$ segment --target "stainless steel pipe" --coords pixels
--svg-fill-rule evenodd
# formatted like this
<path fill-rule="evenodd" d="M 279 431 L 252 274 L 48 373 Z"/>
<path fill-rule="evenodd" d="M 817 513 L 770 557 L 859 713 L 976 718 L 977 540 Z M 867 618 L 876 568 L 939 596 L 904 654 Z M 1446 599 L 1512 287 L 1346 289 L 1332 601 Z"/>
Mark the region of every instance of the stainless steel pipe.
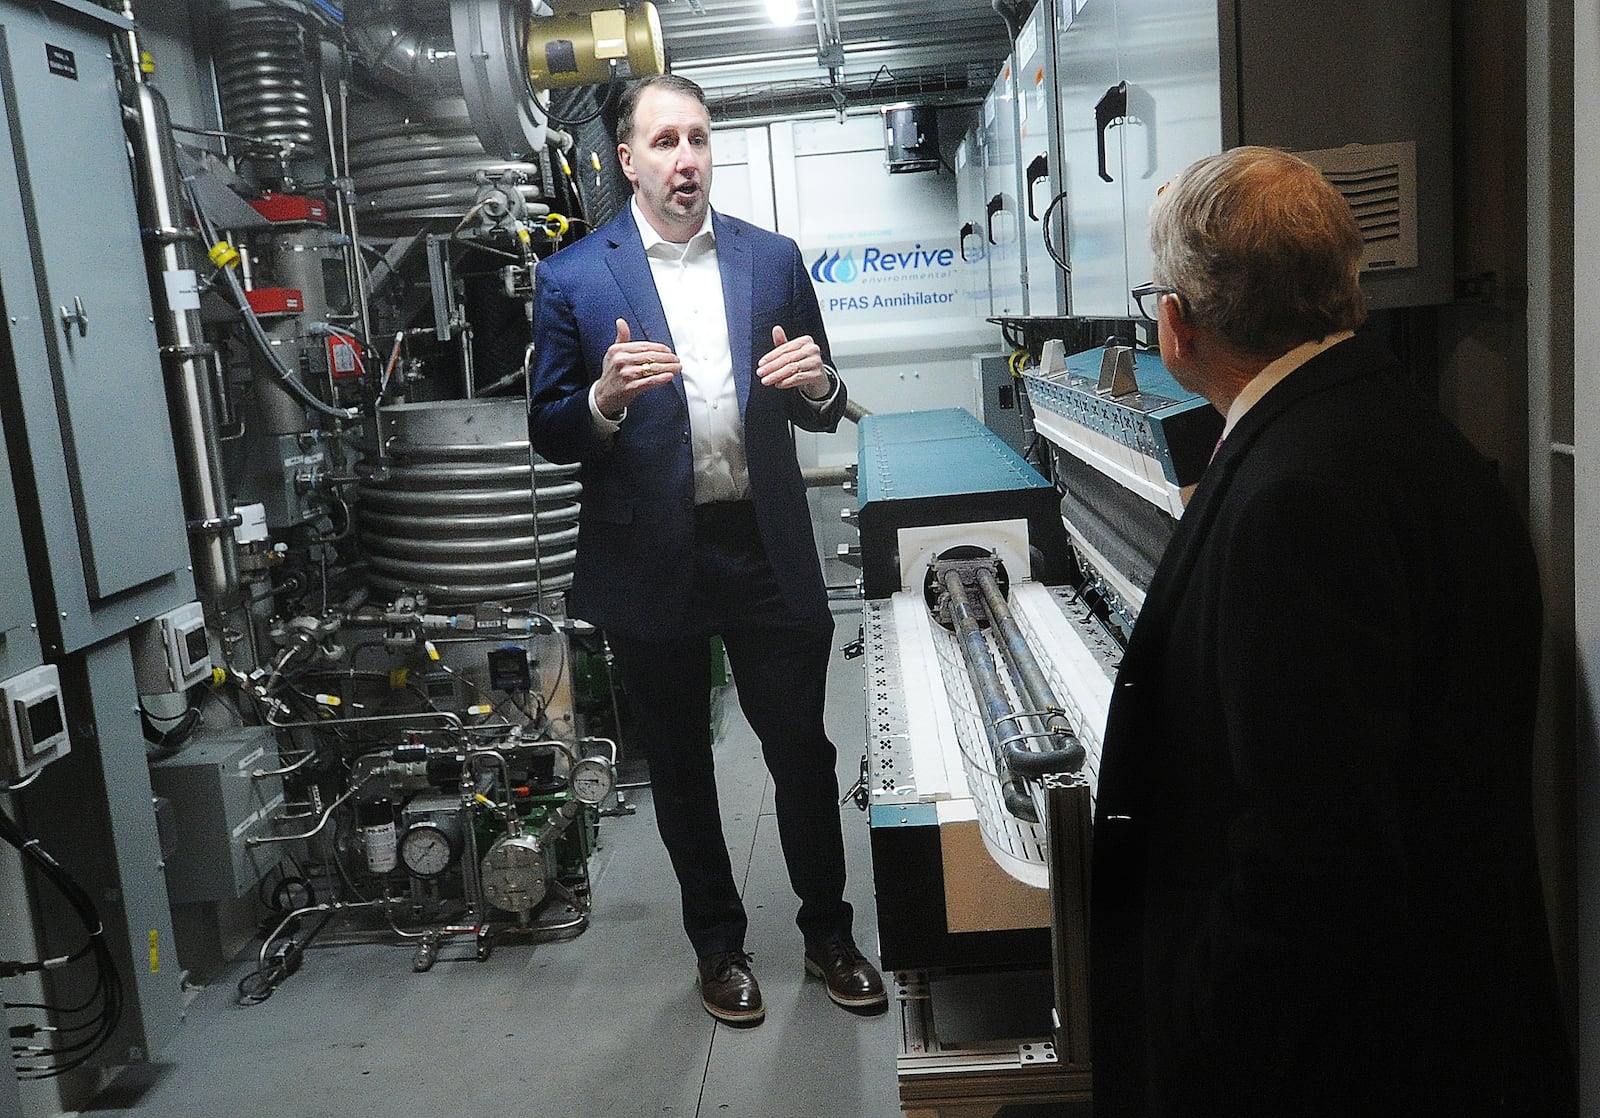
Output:
<path fill-rule="evenodd" d="M 1031 710 L 1026 715 L 1037 720 L 1051 744 L 1046 750 L 1025 750 L 1017 739 L 1003 740 L 1001 748 L 1007 753 L 1008 761 L 1027 775 L 1040 775 L 1044 772 L 1078 771 L 1087 756 L 1029 645 L 1023 635 L 992 571 L 978 570 L 976 580 L 996 639 Z"/>
<path fill-rule="evenodd" d="M 1013 815 L 1028 822 L 1038 823 L 1038 815 L 1030 796 L 1008 761 L 999 727 L 1016 717 L 999 679 L 999 674 L 970 598 L 963 583 L 962 569 L 953 568 L 942 573 L 941 582 L 948 598 L 950 614 L 969 679 L 983 707 L 984 725 L 1005 807 Z"/>

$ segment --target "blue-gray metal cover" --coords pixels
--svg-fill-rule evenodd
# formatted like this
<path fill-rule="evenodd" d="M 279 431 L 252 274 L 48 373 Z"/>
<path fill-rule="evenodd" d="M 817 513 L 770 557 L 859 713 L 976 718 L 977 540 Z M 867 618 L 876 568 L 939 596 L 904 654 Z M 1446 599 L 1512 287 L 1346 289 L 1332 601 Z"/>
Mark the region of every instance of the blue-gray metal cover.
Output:
<path fill-rule="evenodd" d="M 858 505 L 863 508 L 872 502 L 948 496 L 980 492 L 1050 488 L 1050 483 L 1020 456 L 963 408 L 864 416 L 858 426 Z"/>

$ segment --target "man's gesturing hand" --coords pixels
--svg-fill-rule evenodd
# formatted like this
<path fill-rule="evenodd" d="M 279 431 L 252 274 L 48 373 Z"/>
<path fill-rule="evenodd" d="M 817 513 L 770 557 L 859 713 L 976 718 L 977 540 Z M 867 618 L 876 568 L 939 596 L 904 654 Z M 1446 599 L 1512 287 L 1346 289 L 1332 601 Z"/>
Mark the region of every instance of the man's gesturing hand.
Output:
<path fill-rule="evenodd" d="M 782 326 L 774 326 L 772 333 L 774 348 L 759 360 L 756 371 L 761 383 L 781 388 L 800 388 L 808 398 L 820 400 L 828 395 L 829 379 L 823 365 L 820 349 L 809 334 L 789 341 Z"/>
<path fill-rule="evenodd" d="M 616 340 L 605 352 L 600 378 L 596 381 L 594 400 L 601 414 L 613 419 L 619 418 L 633 399 L 643 391 L 668 382 L 681 372 L 681 363 L 671 349 L 660 343 L 645 341 L 633 342 L 627 322 L 619 317 L 616 321 Z"/>

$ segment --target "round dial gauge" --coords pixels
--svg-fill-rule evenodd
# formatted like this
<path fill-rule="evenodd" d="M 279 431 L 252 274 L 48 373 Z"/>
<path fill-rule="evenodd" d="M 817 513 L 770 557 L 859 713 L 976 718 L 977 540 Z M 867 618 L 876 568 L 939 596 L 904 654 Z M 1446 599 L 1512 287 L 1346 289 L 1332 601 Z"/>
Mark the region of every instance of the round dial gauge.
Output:
<path fill-rule="evenodd" d="M 419 822 L 408 828 L 400 840 L 398 854 L 407 871 L 418 877 L 429 878 L 442 874 L 453 862 L 456 856 L 455 845 L 448 834 L 436 824 L 429 822 Z"/>
<path fill-rule="evenodd" d="M 585 757 L 572 766 L 569 776 L 569 785 L 572 796 L 580 803 L 590 806 L 597 806 L 613 793 L 615 782 L 614 769 L 608 761 L 600 757 Z"/>

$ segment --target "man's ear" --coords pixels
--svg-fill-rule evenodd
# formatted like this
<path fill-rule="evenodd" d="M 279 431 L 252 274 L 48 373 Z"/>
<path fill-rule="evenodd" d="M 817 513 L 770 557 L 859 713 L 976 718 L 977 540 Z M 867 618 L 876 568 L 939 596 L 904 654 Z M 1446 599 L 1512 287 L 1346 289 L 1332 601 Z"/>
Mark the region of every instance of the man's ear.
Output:
<path fill-rule="evenodd" d="M 631 150 L 628 144 L 619 142 L 617 150 L 618 160 L 625 178 L 632 184 L 637 184 L 637 174 L 632 166 L 631 155 Z"/>
<path fill-rule="evenodd" d="M 1166 334 L 1169 343 L 1173 348 L 1173 357 L 1185 358 L 1191 355 L 1193 347 L 1194 327 L 1181 296 L 1173 293 L 1165 293 L 1159 296 L 1158 311 L 1160 327 Z"/>

